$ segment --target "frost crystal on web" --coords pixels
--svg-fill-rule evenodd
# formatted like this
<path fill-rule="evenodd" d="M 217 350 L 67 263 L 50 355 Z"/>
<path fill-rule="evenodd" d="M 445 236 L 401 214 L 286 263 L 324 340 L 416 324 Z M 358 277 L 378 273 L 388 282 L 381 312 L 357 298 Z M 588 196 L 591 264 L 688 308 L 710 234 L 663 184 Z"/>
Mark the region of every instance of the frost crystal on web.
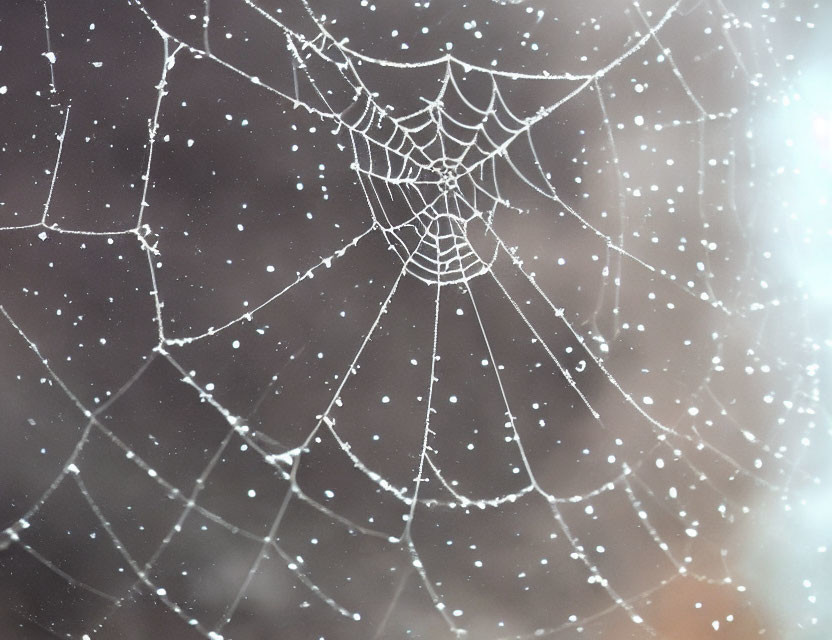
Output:
<path fill-rule="evenodd" d="M 823 284 L 808 274 L 829 249 L 817 213 L 828 206 L 830 108 L 805 92 L 821 8 L 706 0 L 621 3 L 435 2 L 193 0 L 123 0 L 103 7 L 42 1 L 0 11 L 0 106 L 6 127 L 0 139 L 0 310 L 5 348 L 0 383 L 5 409 L 1 492 L 2 636 L 23 637 L 365 638 L 710 637 L 810 637 L 829 625 L 828 528 L 821 525 L 830 434 L 820 378 L 831 342 L 822 314 Z"/>

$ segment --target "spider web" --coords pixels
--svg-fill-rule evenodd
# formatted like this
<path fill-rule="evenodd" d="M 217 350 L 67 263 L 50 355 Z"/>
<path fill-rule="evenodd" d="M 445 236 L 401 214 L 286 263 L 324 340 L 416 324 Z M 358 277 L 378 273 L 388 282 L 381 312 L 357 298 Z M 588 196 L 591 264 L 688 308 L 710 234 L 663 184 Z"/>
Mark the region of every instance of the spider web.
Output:
<path fill-rule="evenodd" d="M 827 116 L 813 112 L 816 138 L 801 138 L 800 61 L 812 59 L 817 8 L 702 2 L 459 5 L 225 1 L 170 3 L 134 0 L 107 7 L 14 3 L 2 19 L 2 64 L 21 71 L 1 80 L 4 117 L 2 183 L 3 447 L 3 630 L 13 637 L 391 637 L 758 637 L 823 637 L 829 592 L 824 478 L 830 438 L 821 373 L 829 342 L 818 285 L 805 274 L 824 260 L 830 234 L 813 215 L 828 195 L 806 176 L 828 177 Z M 787 151 L 771 142 L 776 125 L 786 127 Z"/>

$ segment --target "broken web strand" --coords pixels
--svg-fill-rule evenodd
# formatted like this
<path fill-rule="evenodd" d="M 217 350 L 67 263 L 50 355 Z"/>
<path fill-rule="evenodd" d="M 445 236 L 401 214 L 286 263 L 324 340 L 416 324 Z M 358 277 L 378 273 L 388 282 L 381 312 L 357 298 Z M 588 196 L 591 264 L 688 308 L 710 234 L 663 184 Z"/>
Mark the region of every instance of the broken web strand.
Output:
<path fill-rule="evenodd" d="M 177 55 L 185 46 L 179 42 L 172 54 L 169 50 L 169 39 L 163 36 L 163 66 L 160 81 L 156 87 L 157 95 L 153 117 L 149 124 L 146 167 L 141 177 L 143 184 L 140 205 L 136 230 L 141 229 L 145 210 L 148 205 L 147 197 L 150 180 L 150 173 L 156 139 L 159 128 L 159 121 L 163 100 L 166 95 L 167 79 L 168 72 L 174 67 Z"/>
<path fill-rule="evenodd" d="M 65 112 L 64 122 L 62 130 L 58 137 L 58 148 L 54 167 L 47 197 L 44 206 L 43 215 L 40 224 L 45 227 L 49 210 L 61 160 L 69 119 L 71 105 L 67 105 Z"/>
<path fill-rule="evenodd" d="M 49 64 L 50 74 L 50 93 L 54 96 L 57 92 L 55 77 L 54 66 L 56 61 L 56 57 L 52 48 L 48 10 L 46 0 L 42 0 L 44 23 L 44 27 L 45 41 L 47 50 L 44 54 Z"/>
<path fill-rule="evenodd" d="M 617 215 L 619 223 L 617 246 L 624 248 L 626 226 L 627 220 L 627 200 L 624 185 L 624 178 L 621 170 L 620 161 L 609 115 L 599 82 L 596 78 L 593 84 L 597 96 L 602 117 L 603 127 L 605 131 L 612 155 L 611 161 L 615 171 L 618 194 L 617 203 Z M 612 311 L 613 319 L 613 341 L 617 338 L 621 330 L 620 312 L 622 279 L 622 252 L 615 252 L 614 298 Z M 600 314 L 610 285 L 610 271 L 612 252 L 608 245 L 605 249 L 605 264 L 602 270 L 602 282 L 591 322 L 595 334 L 602 335 L 597 323 L 597 318 Z"/>

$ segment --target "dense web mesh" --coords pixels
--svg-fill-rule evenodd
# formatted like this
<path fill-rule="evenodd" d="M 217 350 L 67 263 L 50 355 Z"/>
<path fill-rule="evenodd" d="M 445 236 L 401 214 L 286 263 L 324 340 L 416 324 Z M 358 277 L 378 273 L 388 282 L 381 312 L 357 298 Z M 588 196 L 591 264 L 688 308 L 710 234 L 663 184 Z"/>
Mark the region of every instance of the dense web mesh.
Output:
<path fill-rule="evenodd" d="M 0 630 L 8 637 L 197 638 L 650 638 L 820 638 L 829 633 L 829 421 L 823 393 L 830 341 L 827 286 L 816 270 L 827 264 L 831 110 L 813 75 L 823 15 L 819 4 L 722 1 L 404 3 L 220 0 L 57 3 L 11 2 L 0 13 L 0 201 L 3 435 Z"/>

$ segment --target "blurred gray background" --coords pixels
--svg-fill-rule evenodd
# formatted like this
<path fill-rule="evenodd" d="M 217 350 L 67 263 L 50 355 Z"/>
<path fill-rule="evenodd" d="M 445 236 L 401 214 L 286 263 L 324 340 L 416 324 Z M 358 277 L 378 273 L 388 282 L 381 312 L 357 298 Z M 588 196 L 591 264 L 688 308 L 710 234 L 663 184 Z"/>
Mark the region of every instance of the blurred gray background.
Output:
<path fill-rule="evenodd" d="M 827 91 L 828 13 L 808 2 L 475 2 L 176 2 L 9 2 L 0 7 L 0 523 L 0 631 L 3 638 L 200 638 L 211 632 L 234 638 L 444 638 L 466 628 L 470 637 L 719 638 L 827 638 L 830 632 L 829 382 L 829 173 L 832 168 L 832 101 Z M 486 274 L 440 290 L 434 383 L 430 385 L 437 289 L 403 272 L 395 238 L 374 228 L 369 202 L 396 223 L 407 219 L 414 194 L 376 177 L 361 183 L 350 163 L 386 169 L 382 132 L 361 114 L 366 95 L 349 108 L 358 78 L 393 118 L 416 112 L 436 96 L 452 73 L 442 109 L 405 123 L 464 134 L 449 118 L 487 131 L 458 163 L 466 169 L 518 129 L 522 135 L 459 185 L 466 199 L 490 213 L 491 228 L 535 275 L 538 292 L 479 219 L 469 225 L 471 247 L 497 257 Z M 430 459 L 407 540 L 400 542 L 420 462 L 430 392 Z M 532 78 L 541 74 L 593 74 L 618 62 L 526 132 L 521 123 L 570 94 L 581 81 Z M 555 510 L 529 486 L 523 455 L 542 491 L 563 500 Z M 439 162 L 450 155 L 436 140 L 424 153 Z M 321 24 L 352 54 L 321 37 Z M 340 124 L 317 113 L 344 109 Z M 658 36 L 633 47 L 661 20 Z M 450 54 L 455 62 L 413 66 Z"/>

